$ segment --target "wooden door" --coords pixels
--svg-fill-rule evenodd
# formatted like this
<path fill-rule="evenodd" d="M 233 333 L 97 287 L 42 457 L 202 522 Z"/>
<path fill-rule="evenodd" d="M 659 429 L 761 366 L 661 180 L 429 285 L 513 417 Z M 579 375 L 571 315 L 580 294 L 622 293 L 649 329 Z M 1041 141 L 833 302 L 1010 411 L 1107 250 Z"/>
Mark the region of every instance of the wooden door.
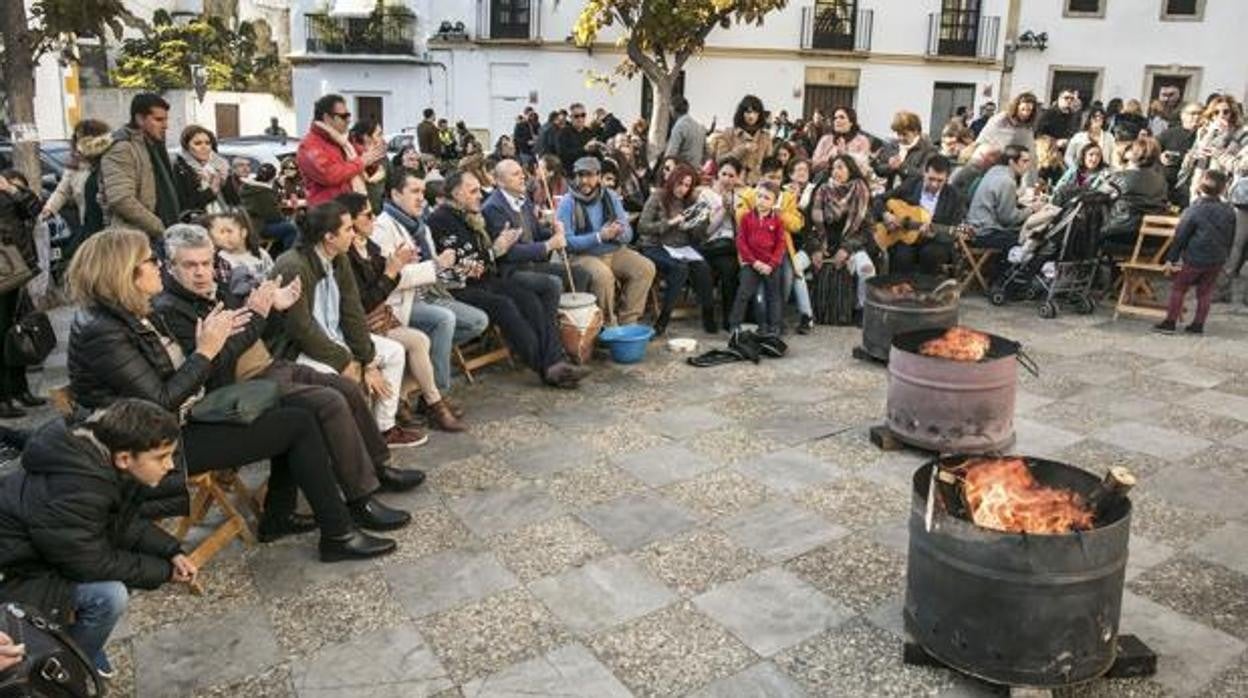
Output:
<path fill-rule="evenodd" d="M 239 136 L 239 106 L 235 104 L 228 104 L 218 103 L 214 105 L 216 132 L 217 139 L 230 138 L 235 138 Z"/>
<path fill-rule="evenodd" d="M 379 96 L 356 96 L 356 106 L 354 119 L 358 121 L 367 118 L 372 119 L 379 127 L 381 125 L 384 133 L 383 116 L 383 98 Z"/>

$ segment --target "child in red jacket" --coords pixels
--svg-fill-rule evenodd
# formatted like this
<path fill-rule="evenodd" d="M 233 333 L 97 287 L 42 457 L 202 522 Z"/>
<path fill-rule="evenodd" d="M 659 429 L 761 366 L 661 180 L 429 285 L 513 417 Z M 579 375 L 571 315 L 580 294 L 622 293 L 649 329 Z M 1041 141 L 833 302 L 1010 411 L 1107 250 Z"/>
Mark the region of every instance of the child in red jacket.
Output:
<path fill-rule="evenodd" d="M 746 309 L 756 293 L 760 283 L 764 285 L 766 302 L 766 320 L 760 322 L 760 334 L 779 335 L 782 316 L 781 282 L 779 270 L 785 249 L 784 229 L 775 207 L 780 195 L 780 188 L 770 181 L 762 181 L 757 184 L 755 209 L 742 217 L 736 236 L 736 245 L 741 264 L 738 287 L 729 319 L 730 330 L 735 332 L 743 320 Z"/>

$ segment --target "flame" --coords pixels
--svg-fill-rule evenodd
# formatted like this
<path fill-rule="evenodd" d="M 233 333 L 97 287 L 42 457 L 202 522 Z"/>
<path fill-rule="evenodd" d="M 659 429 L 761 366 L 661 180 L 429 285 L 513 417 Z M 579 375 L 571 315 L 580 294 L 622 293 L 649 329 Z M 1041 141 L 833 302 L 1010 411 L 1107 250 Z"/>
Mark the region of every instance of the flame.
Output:
<path fill-rule="evenodd" d="M 982 527 L 1006 532 L 1042 534 L 1060 534 L 1093 528 L 1093 515 L 1079 494 L 1068 490 L 1042 486 L 1035 479 L 1025 461 L 1020 458 L 978 459 L 964 472 L 963 491 L 974 523 Z"/>
<path fill-rule="evenodd" d="M 946 331 L 942 336 L 925 342 L 919 347 L 919 353 L 926 356 L 930 356 L 965 362 L 975 362 L 983 359 L 988 352 L 991 342 L 990 337 L 986 334 L 965 327 L 955 326 Z"/>

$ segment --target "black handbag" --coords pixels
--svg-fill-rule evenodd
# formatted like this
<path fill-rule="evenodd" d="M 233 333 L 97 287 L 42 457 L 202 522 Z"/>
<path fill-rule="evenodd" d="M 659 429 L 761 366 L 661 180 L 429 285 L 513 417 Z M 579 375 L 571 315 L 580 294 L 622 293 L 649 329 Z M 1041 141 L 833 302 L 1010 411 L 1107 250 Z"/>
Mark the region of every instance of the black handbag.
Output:
<path fill-rule="evenodd" d="M 188 416 L 190 422 L 216 424 L 250 425 L 262 414 L 277 405 L 280 399 L 280 387 L 277 382 L 265 379 L 252 379 L 221 387 L 210 392 L 192 406 Z"/>
<path fill-rule="evenodd" d="M 15 644 L 25 644 L 25 657 L 21 662 L 0 673 L 0 698 L 34 697 L 41 698 L 96 698 L 104 695 L 104 686 L 92 662 L 68 635 L 62 626 L 46 619 L 30 608 L 9 603 L 0 608 L 0 626 Z"/>
<path fill-rule="evenodd" d="M 17 309 L 20 317 L 5 333 L 3 350 L 6 366 L 29 366 L 41 364 L 57 345 L 57 338 L 52 325 L 46 313 L 34 310 L 23 290 L 18 300 Z"/>

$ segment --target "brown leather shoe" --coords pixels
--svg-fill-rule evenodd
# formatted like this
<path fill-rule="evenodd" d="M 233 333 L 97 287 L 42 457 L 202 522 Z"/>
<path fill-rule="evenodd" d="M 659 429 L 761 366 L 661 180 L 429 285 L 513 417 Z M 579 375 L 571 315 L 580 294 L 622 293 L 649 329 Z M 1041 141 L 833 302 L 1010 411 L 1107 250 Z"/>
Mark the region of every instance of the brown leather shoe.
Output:
<path fill-rule="evenodd" d="M 428 404 L 427 408 L 430 420 L 435 427 L 445 432 L 462 432 L 467 429 L 466 425 L 455 415 L 450 405 L 447 404 L 447 400 L 443 399 L 436 403 Z"/>
<path fill-rule="evenodd" d="M 452 414 L 457 418 L 462 418 L 465 414 L 465 410 L 460 406 L 448 397 L 444 395 L 441 401 L 443 403 L 447 406 Z"/>

